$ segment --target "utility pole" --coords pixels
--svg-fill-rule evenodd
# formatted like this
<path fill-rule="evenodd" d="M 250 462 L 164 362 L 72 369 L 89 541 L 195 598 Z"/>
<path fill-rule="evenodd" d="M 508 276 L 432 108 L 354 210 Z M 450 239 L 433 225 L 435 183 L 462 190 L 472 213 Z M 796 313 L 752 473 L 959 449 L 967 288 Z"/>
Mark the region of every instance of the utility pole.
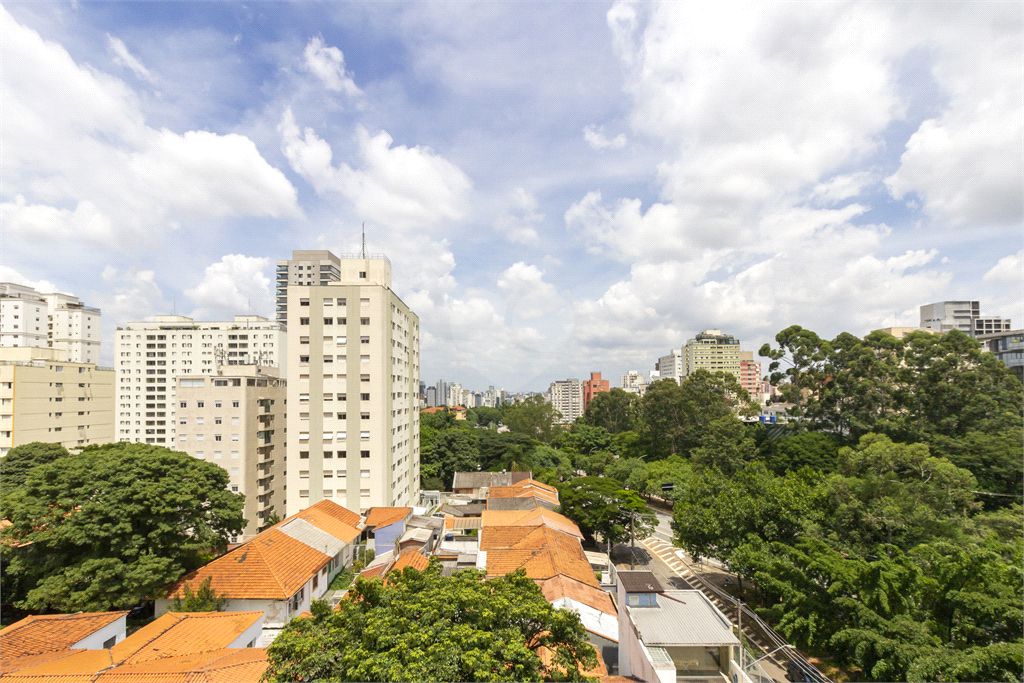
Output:
<path fill-rule="evenodd" d="M 635 537 L 634 522 L 635 512 L 631 512 L 630 521 L 631 543 L 631 547 L 630 560 L 631 570 L 635 569 L 634 568 L 635 548 Z"/>

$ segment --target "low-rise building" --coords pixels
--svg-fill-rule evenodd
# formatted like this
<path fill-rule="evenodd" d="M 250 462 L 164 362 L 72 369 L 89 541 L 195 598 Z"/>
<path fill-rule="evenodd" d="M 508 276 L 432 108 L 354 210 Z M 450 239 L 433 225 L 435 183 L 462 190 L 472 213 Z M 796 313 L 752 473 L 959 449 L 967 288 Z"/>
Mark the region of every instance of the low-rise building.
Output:
<path fill-rule="evenodd" d="M 47 659 L 46 655 L 67 650 L 93 650 L 108 649 L 125 639 L 127 610 L 111 612 L 41 615 L 28 616 L 0 631 L 0 669 L 6 672 L 11 660 L 29 657 Z"/>
<path fill-rule="evenodd" d="M 413 507 L 373 507 L 366 512 L 363 536 L 367 541 L 367 547 L 374 550 L 376 554 L 382 554 L 395 549 L 398 541 L 405 532 L 407 523 L 413 512 Z"/>
<path fill-rule="evenodd" d="M 311 600 L 323 598 L 335 576 L 353 560 L 354 549 L 363 529 L 362 517 L 330 501 L 322 501 L 295 514 L 197 570 L 186 575 L 173 585 L 165 598 L 156 601 L 156 614 L 160 614 L 171 606 L 175 597 L 182 595 L 186 582 L 195 588 L 209 577 L 214 591 L 228 599 L 224 609 L 231 611 L 258 611 L 264 615 L 261 628 L 263 645 L 269 645 L 291 618 L 309 609 Z"/>
<path fill-rule="evenodd" d="M 475 500 L 483 500 L 487 498 L 487 491 L 490 487 L 499 486 L 510 486 L 521 481 L 532 478 L 532 471 L 523 472 L 458 472 L 454 473 L 452 489 L 454 494 L 465 494 L 471 496 Z"/>
<path fill-rule="evenodd" d="M 1018 378 L 1024 381 L 1024 330 L 1013 330 L 997 333 L 980 335 L 976 338 L 982 344 L 984 349 L 996 355 Z"/>
<path fill-rule="evenodd" d="M 110 443 L 114 440 L 114 370 L 89 363 L 67 362 L 65 350 L 42 347 L 0 348 L 0 455 L 5 455 L 13 447 L 34 442 L 57 443 L 71 450 L 90 445 Z"/>

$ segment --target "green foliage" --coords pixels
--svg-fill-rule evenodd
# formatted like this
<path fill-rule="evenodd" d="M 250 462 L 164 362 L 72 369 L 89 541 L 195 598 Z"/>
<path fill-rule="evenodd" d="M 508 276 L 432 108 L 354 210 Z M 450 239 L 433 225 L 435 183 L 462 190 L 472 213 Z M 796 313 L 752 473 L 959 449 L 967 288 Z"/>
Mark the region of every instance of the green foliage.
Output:
<path fill-rule="evenodd" d="M 212 587 L 212 577 L 208 577 L 200 583 L 198 590 L 193 591 L 190 582 L 186 582 L 182 589 L 182 595 L 176 596 L 167 610 L 174 612 L 205 612 L 222 611 L 227 601 L 227 597 L 218 595 Z"/>
<path fill-rule="evenodd" d="M 756 457 L 757 449 L 753 431 L 734 415 L 727 415 L 716 420 L 710 424 L 700 439 L 700 445 L 691 452 L 691 458 L 694 463 L 707 467 L 715 467 L 726 474 L 734 473 Z"/>
<path fill-rule="evenodd" d="M 421 454 L 421 476 L 425 484 L 427 479 L 438 478 L 444 486 L 439 490 L 451 491 L 454 473 L 459 471 L 468 472 L 477 471 L 480 466 L 479 452 L 477 446 L 478 437 L 476 432 L 457 428 L 437 432 L 429 453 L 425 455 Z"/>
<path fill-rule="evenodd" d="M 608 450 L 612 443 L 612 435 L 603 427 L 590 425 L 578 421 L 570 426 L 569 430 L 560 434 L 555 440 L 554 445 L 572 454 L 588 455 L 599 450 Z M 605 397 L 606 393 L 602 393 L 597 395 Z"/>
<path fill-rule="evenodd" d="M 989 508 L 1000 507 L 1021 501 L 1022 489 L 1021 483 L 1024 479 L 1024 460 L 1021 456 L 1024 439 L 1024 430 L 1018 427 L 991 434 L 973 430 L 956 439 L 941 435 L 933 437 L 931 441 L 932 450 L 936 455 L 945 457 L 957 466 L 971 471 L 977 479 L 981 491 L 1002 495 L 980 496 L 979 501 Z"/>
<path fill-rule="evenodd" d="M 550 402 L 546 402 L 542 396 L 536 395 L 507 406 L 504 410 L 503 420 L 511 431 L 545 442 L 550 443 L 558 430 L 554 422 L 562 416 Z"/>
<path fill-rule="evenodd" d="M 656 496 L 665 500 L 674 501 L 685 495 L 691 480 L 694 476 L 694 468 L 690 461 L 677 455 L 664 460 L 647 463 L 640 461 L 638 465 L 631 470 L 625 483 L 627 488 L 646 496 Z M 666 486 L 672 487 L 665 491 Z"/>
<path fill-rule="evenodd" d="M 476 424 L 485 427 L 493 424 L 497 424 L 502 422 L 503 417 L 502 410 L 489 407 L 479 407 L 467 412 L 474 413 L 476 420 Z"/>
<path fill-rule="evenodd" d="M 532 457 L 536 443 L 528 435 L 512 432 L 498 433 L 494 431 L 479 430 L 477 434 L 477 441 L 480 465 L 482 470 L 496 471 L 507 470 L 513 462 L 520 463 L 527 462 L 532 464 Z"/>
<path fill-rule="evenodd" d="M 613 388 L 608 392 L 599 393 L 591 399 L 583 416 L 586 424 L 595 427 L 600 427 L 613 435 L 631 429 L 638 397 L 634 394 L 626 392 L 620 388 Z"/>
<path fill-rule="evenodd" d="M 464 570 L 449 578 L 442 576 L 439 562 L 435 558 L 423 573 L 411 568 L 389 575 L 388 584 L 359 577 L 336 612 L 324 601 L 313 601 L 311 618 L 293 619 L 268 649 L 269 667 L 263 678 L 268 681 L 318 680 L 357 681 L 508 681 L 585 680 L 578 670 L 596 665 L 597 660 L 578 615 L 570 611 L 556 609 L 545 600 L 536 584 L 521 571 L 486 582 L 481 571 Z M 546 671 L 536 651 L 543 646 L 553 652 L 553 668 Z"/>
<path fill-rule="evenodd" d="M 24 485 L 11 494 L 8 501 L 12 526 L 4 530 L 4 537 L 30 543 L 17 548 L 5 543 L 0 548 L 7 563 L 6 574 L 18 583 L 18 594 L 3 596 L 22 608 L 37 610 L 50 609 L 66 612 L 120 609 L 161 594 L 164 588 L 183 574 L 202 565 L 204 553 L 224 551 L 229 536 L 239 534 L 246 523 L 242 513 L 244 497 L 227 490 L 229 476 L 223 468 L 165 448 L 142 444 L 117 443 L 86 449 L 30 471 Z"/>
<path fill-rule="evenodd" d="M 835 469 L 839 449 L 843 443 L 834 436 L 823 432 L 803 431 L 777 439 L 764 439 L 761 445 L 761 457 L 776 474 L 784 474 L 788 471 L 797 471 L 805 466 L 824 473 L 832 473 Z"/>
<path fill-rule="evenodd" d="M 329 586 L 329 590 L 343 590 L 349 587 L 356 575 L 352 568 L 346 567 L 334 577 L 334 578 Z"/>
<path fill-rule="evenodd" d="M 631 525 L 637 539 L 646 538 L 657 527 L 657 519 L 636 493 L 621 488 L 618 482 L 609 478 L 577 477 L 559 485 L 560 512 L 578 524 L 582 533 L 593 542 L 595 532 L 613 545 L 630 539 Z"/>
<path fill-rule="evenodd" d="M 12 448 L 0 461 L 0 500 L 24 484 L 29 472 L 36 466 L 47 464 L 68 455 L 68 451 L 60 444 L 33 442 Z"/>

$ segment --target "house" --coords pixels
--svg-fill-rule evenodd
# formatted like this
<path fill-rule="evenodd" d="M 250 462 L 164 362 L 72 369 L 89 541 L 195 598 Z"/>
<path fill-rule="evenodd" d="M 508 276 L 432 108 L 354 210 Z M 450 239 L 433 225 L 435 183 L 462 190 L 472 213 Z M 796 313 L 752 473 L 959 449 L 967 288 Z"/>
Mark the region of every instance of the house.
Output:
<path fill-rule="evenodd" d="M 266 650 L 254 647 L 260 637 L 264 614 L 256 612 L 167 613 L 110 647 L 92 648 L 58 647 L 75 636 L 51 632 L 47 651 L 17 656 L 19 652 L 38 650 L 40 646 L 30 646 L 25 650 L 25 637 L 33 628 L 38 635 L 43 635 L 41 629 L 59 625 L 62 619 L 70 632 L 77 635 L 105 621 L 107 625 L 120 623 L 123 634 L 124 611 L 106 615 L 54 615 L 46 625 L 37 617 L 19 622 L 0 632 L 0 649 L 3 653 L 1 681 L 35 683 L 66 683 L 70 681 L 105 683 L 139 683 L 159 681 L 235 681 L 239 683 L 257 683 L 267 668 Z M 99 631 L 93 631 L 93 636 L 100 637 Z"/>
<path fill-rule="evenodd" d="M 619 637 L 618 668 L 621 676 L 631 676 L 646 683 L 675 683 L 683 681 L 695 683 L 751 683 L 751 679 L 738 663 L 740 642 L 734 633 L 730 621 L 698 590 L 665 590 L 651 571 L 618 571 L 617 576 L 618 627 Z"/>
<path fill-rule="evenodd" d="M 227 598 L 225 609 L 232 611 L 258 611 L 264 613 L 262 641 L 267 646 L 293 617 L 308 609 L 312 599 L 323 598 L 335 576 L 352 561 L 354 548 L 362 532 L 361 517 L 330 500 L 324 500 L 286 519 L 248 541 L 180 579 L 169 589 L 167 597 L 156 601 L 156 614 L 161 614 L 173 604 L 173 598 L 182 595 L 185 583 L 195 587 L 210 577 L 213 591 Z"/>
<path fill-rule="evenodd" d="M 553 511 L 559 504 L 557 489 L 532 479 L 525 479 L 508 486 L 490 486 L 487 492 L 487 510 L 525 510 L 543 507 Z"/>
<path fill-rule="evenodd" d="M 0 631 L 0 670 L 7 671 L 10 660 L 28 657 L 35 657 L 70 650 L 97 650 L 109 648 L 125 639 L 127 611 L 29 616 Z"/>
<path fill-rule="evenodd" d="M 501 511 L 487 510 L 482 513 L 481 517 L 483 529 L 489 526 L 545 526 L 574 536 L 582 541 L 583 536 L 577 525 L 566 517 L 560 514 L 541 508 L 537 509 L 521 511 L 517 510 L 511 511 Z"/>
<path fill-rule="evenodd" d="M 475 500 L 483 500 L 487 497 L 486 492 L 480 489 L 488 489 L 493 486 L 510 486 L 515 483 L 528 479 L 532 479 L 532 471 L 524 472 L 456 472 L 454 475 L 452 489 L 455 494 L 468 494 Z"/>
<path fill-rule="evenodd" d="M 406 523 L 413 512 L 413 507 L 374 507 L 367 510 L 363 538 L 368 541 L 367 546 L 374 549 L 375 553 L 381 553 L 393 550 L 397 541 L 405 531 Z"/>

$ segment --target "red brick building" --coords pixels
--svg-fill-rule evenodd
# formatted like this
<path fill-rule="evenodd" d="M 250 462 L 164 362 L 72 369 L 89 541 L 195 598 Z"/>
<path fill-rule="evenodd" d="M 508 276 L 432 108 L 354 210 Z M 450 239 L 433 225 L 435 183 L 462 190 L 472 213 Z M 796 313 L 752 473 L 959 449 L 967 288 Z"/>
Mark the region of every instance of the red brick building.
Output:
<path fill-rule="evenodd" d="M 590 401 L 596 394 L 610 391 L 610 384 L 608 380 L 602 380 L 601 373 L 591 373 L 590 380 L 582 382 L 583 390 L 583 410 L 585 411 Z"/>

